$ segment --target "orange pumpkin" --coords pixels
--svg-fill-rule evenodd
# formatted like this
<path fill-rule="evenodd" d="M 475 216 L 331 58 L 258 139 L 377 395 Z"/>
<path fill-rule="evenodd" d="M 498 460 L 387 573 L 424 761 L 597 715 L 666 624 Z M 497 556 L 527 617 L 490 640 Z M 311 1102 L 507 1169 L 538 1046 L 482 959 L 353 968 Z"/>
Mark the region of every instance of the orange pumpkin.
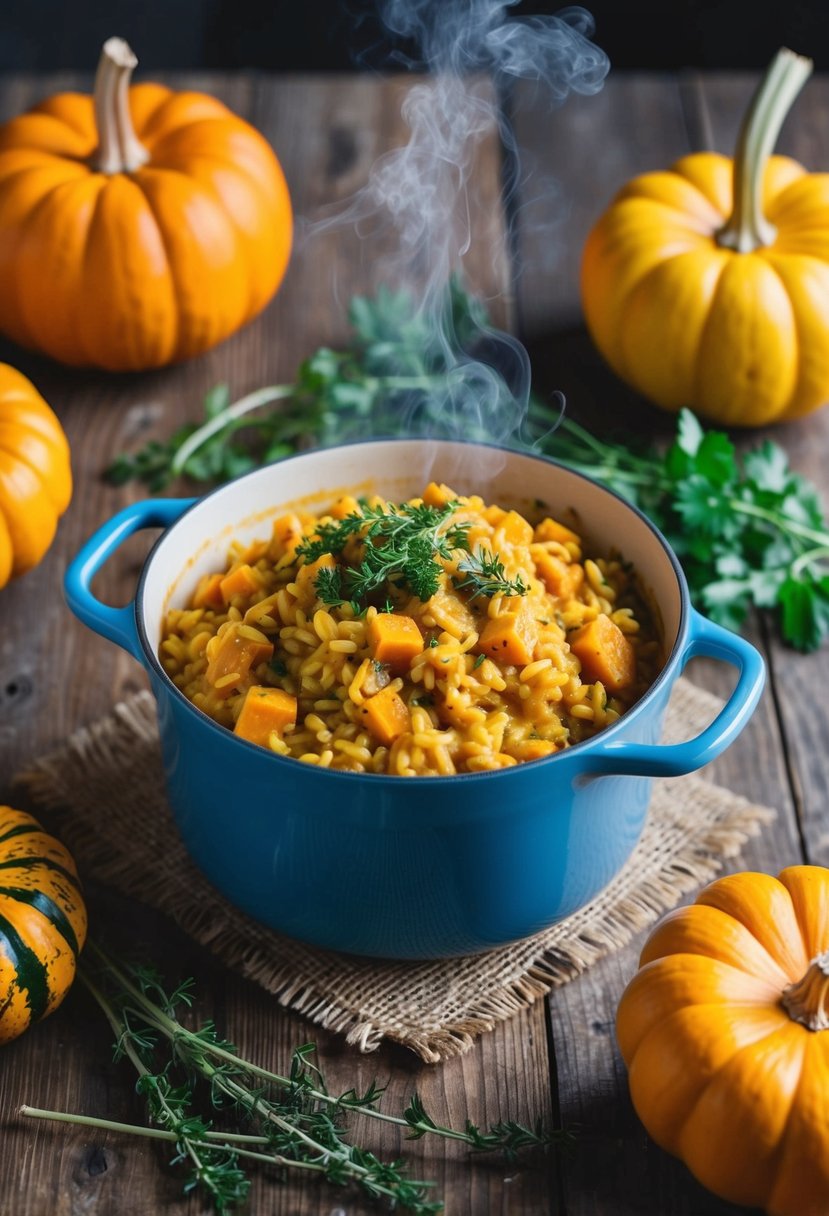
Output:
<path fill-rule="evenodd" d="M 27 378 L 10 366 L 0 363 L 0 589 L 12 578 L 24 573 L 39 563 L 52 543 L 59 518 L 68 506 L 72 492 L 69 444 L 57 417 Z"/>
<path fill-rule="evenodd" d="M 702 1183 L 729 1201 L 763 1208 L 773 1216 L 827 1216 L 829 1200 L 829 869 L 794 865 L 775 878 L 761 873 L 739 873 L 708 885 L 693 905 L 671 912 L 652 933 L 642 952 L 641 968 L 624 993 L 617 1015 L 618 1042 L 629 1070 L 631 1094 L 636 1111 L 655 1142 L 681 1158 Z"/>
<path fill-rule="evenodd" d="M 771 67 L 749 110 L 734 160 L 710 152 L 686 156 L 666 171 L 646 173 L 626 185 L 590 232 L 582 259 L 582 300 L 588 329 L 598 348 L 618 375 L 655 403 L 674 412 L 685 405 L 723 425 L 758 426 L 802 416 L 829 400 L 829 173 L 811 174 L 789 157 L 769 156 L 785 114 L 811 71 L 811 62 L 782 51 Z"/>
<path fill-rule="evenodd" d="M 92 95 L 58 93 L 0 128 L 0 330 L 19 343 L 70 364 L 128 371 L 155 367 L 202 353 L 235 331 L 265 307 L 281 282 L 291 249 L 292 211 L 284 176 L 275 155 L 262 136 L 215 99 L 199 92 L 176 92 L 151 82 L 128 88 L 135 58 L 125 42 L 111 38 L 104 47 Z"/>

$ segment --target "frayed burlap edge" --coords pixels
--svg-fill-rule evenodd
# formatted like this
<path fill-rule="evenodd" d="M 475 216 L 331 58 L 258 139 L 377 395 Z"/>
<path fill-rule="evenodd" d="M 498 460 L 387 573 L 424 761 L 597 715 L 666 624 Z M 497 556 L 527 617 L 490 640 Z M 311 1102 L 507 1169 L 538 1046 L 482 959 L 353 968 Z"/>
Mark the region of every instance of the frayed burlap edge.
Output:
<path fill-rule="evenodd" d="M 712 878 L 775 813 L 697 777 L 656 782 L 647 827 L 628 865 L 596 900 L 560 924 L 529 939 L 478 956 L 432 962 L 389 962 L 333 954 L 278 935 L 249 919 L 226 901 L 196 869 L 181 843 L 165 802 L 154 701 L 145 691 L 118 705 L 107 718 L 75 733 L 60 750 L 40 760 L 17 779 L 36 803 L 61 815 L 60 830 L 84 872 L 170 915 L 182 929 L 233 969 L 264 987 L 285 1007 L 344 1037 L 363 1052 L 375 1050 L 384 1038 L 401 1043 L 429 1063 L 465 1052 L 479 1036 L 622 946 L 685 895 Z M 719 704 L 715 699 L 681 679 L 671 700 L 665 736 L 688 738 L 710 721 Z"/>

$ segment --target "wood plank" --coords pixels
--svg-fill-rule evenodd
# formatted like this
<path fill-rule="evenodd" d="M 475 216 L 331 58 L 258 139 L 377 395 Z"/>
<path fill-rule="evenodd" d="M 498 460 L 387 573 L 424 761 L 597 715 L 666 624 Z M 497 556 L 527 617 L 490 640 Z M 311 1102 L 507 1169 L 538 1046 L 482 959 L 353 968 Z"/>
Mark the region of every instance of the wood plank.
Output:
<path fill-rule="evenodd" d="M 339 344 L 346 335 L 345 306 L 353 292 L 374 290 L 386 272 L 376 246 L 359 250 L 344 230 L 299 244 L 284 286 L 264 315 L 211 353 L 187 364 L 141 375 L 70 372 L 4 344 L 0 353 L 30 375 L 58 411 L 72 443 L 77 492 L 52 550 L 40 568 L 4 591 L 0 603 L 0 795 L 8 796 L 11 773 L 146 681 L 141 666 L 80 626 L 62 604 L 59 586 L 66 563 L 89 533 L 142 490 L 111 488 L 99 476 L 113 454 L 169 432 L 199 414 L 202 395 L 215 383 L 228 382 L 234 395 L 292 377 L 298 360 L 324 343 Z M 205 1209 L 199 1201 L 180 1198 L 181 1176 L 164 1169 L 165 1151 L 152 1144 L 24 1123 L 14 1113 L 21 1101 L 141 1122 L 144 1114 L 127 1066 L 110 1064 L 109 1031 L 79 988 L 60 1013 L 5 1050 L 0 1112 L 6 1150 L 0 1163 L 0 1194 L 15 1195 L 15 1216 L 92 1212 L 146 1216 L 162 1210 L 176 1216 Z M 389 1104 L 398 1108 L 415 1087 L 435 1117 L 462 1125 L 467 1116 L 484 1123 L 552 1115 L 543 1002 L 485 1038 L 465 1058 L 436 1069 L 390 1048 L 367 1060 L 335 1038 L 279 1009 L 264 993 L 227 972 L 160 917 L 89 883 L 89 900 L 95 932 L 108 928 L 115 949 L 155 960 L 172 977 L 193 974 L 200 997 L 198 1012 L 264 1062 L 285 1064 L 294 1045 L 316 1039 L 332 1088 L 345 1089 L 377 1073 L 390 1076 Z M 169 82 L 213 91 L 258 125 L 279 152 L 298 212 L 309 217 L 361 186 L 376 156 L 404 139 L 399 106 L 409 82 L 329 77 L 253 81 L 234 77 L 171 77 Z M 553 1181 L 546 1161 L 508 1170 L 469 1159 L 455 1146 L 425 1142 L 405 1148 L 439 1184 L 450 1211 L 535 1213 L 548 1207 Z M 494 300 L 506 298 L 507 275 L 500 194 L 500 153 L 494 138 L 479 148 L 473 178 L 476 232 L 466 264 L 472 285 Z M 263 1175 L 254 1182 L 250 1210 L 328 1215 L 341 1203 L 354 1216 L 377 1209 L 322 1187 L 292 1182 L 282 1188 Z M 149 540 L 141 536 L 114 555 L 95 585 L 108 602 L 128 602 Z M 43 79 L 2 86 L 0 118 L 6 117 L 53 86 Z M 396 1133 L 367 1131 L 364 1143 L 377 1151 L 399 1151 Z M 508 318 L 503 304 L 494 309 L 500 323 Z"/>
<path fill-rule="evenodd" d="M 555 210 L 529 177 L 527 202 L 519 195 L 515 208 L 519 257 L 516 307 L 533 360 L 535 389 L 543 393 L 564 390 L 570 415 L 599 433 L 616 432 L 663 440 L 673 435 L 673 419 L 644 401 L 603 366 L 583 326 L 579 291 L 579 263 L 586 234 L 617 190 L 636 173 L 667 166 L 692 148 L 701 126 L 694 95 L 670 78 L 639 75 L 611 77 L 598 98 L 574 99 L 558 114 L 547 117 L 536 99 L 518 95 L 516 114 L 518 144 L 541 181 L 556 180 Z M 615 1011 L 624 986 L 635 970 L 643 936 L 550 997 L 550 1022 L 562 1119 L 582 1126 L 574 1151 L 563 1163 L 566 1216 L 625 1216 L 629 1213 L 724 1215 L 738 1210 L 706 1193 L 680 1164 L 649 1142 L 631 1107 L 624 1068 L 615 1045 Z M 712 779 L 756 801 L 776 806 L 780 813 L 774 827 L 765 830 L 729 868 L 773 869 L 783 860 L 799 860 L 802 855 L 773 692 L 768 691 L 746 733 L 707 771 Z M 725 697 L 734 679 L 723 665 L 695 660 L 688 672 L 693 679 Z M 763 648 L 763 636 L 754 622 L 745 633 Z"/>

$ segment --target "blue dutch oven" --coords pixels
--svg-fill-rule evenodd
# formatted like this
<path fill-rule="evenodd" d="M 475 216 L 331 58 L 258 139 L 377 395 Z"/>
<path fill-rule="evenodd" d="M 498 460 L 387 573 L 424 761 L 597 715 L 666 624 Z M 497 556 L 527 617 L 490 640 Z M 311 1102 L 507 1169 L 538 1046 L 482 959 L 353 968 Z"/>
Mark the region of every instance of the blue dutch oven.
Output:
<path fill-rule="evenodd" d="M 433 958 L 481 951 L 532 934 L 586 905 L 615 875 L 631 854 L 645 822 L 652 778 L 677 776 L 700 768 L 720 754 L 744 728 L 765 682 L 763 660 L 752 646 L 694 611 L 683 574 L 665 539 L 637 510 L 601 486 L 546 459 L 480 445 L 390 439 L 309 453 L 248 474 L 199 500 L 150 499 L 125 508 L 90 539 L 66 572 L 67 601 L 80 620 L 136 657 L 148 674 L 156 698 L 169 802 L 188 851 L 209 879 L 239 908 L 284 934 L 340 951 L 397 958 Z M 293 506 L 320 511 L 344 493 L 379 493 L 396 502 L 419 492 L 430 478 L 517 507 L 540 498 L 554 516 L 574 525 L 601 552 L 618 551 L 632 563 L 661 626 L 667 660 L 648 694 L 604 733 L 552 756 L 496 771 L 445 777 L 408 778 L 332 771 L 278 756 L 237 737 L 202 713 L 177 689 L 159 664 L 158 649 L 166 608 L 186 604 L 202 574 L 225 568 L 229 543 L 269 536 L 272 517 Z M 736 688 L 713 722 L 694 739 L 664 746 L 659 739 L 672 686 L 691 656 L 720 658 L 738 669 Z M 89 590 L 94 574 L 128 536 L 145 528 L 165 528 L 145 564 L 133 604 L 117 609 L 101 603 Z"/>

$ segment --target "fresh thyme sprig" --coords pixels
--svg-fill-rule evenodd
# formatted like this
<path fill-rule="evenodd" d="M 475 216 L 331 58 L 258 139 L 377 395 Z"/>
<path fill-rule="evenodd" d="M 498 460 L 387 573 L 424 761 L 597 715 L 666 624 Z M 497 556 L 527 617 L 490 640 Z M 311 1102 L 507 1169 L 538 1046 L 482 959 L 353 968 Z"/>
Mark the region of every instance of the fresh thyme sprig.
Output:
<path fill-rule="evenodd" d="M 359 558 L 356 562 L 320 569 L 315 576 L 315 588 L 321 600 L 331 606 L 350 602 L 358 613 L 372 594 L 390 586 L 407 589 L 424 602 L 438 590 L 441 567 L 436 558 L 450 559 L 455 551 L 468 549 L 468 523 L 451 519 L 459 503 L 453 501 L 439 507 L 424 503 L 404 503 L 373 506 L 367 503 L 340 521 L 320 524 L 315 536 L 298 547 L 296 553 L 309 563 L 327 554 L 339 557 L 350 540 L 360 539 Z"/>
<path fill-rule="evenodd" d="M 165 1140 L 174 1146 L 173 1162 L 189 1165 L 184 1190 L 203 1189 L 218 1213 L 226 1213 L 246 1198 L 250 1184 L 242 1164 L 276 1166 L 281 1178 L 293 1170 L 314 1174 L 338 1186 L 354 1186 L 373 1198 L 417 1216 L 432 1216 L 444 1206 L 428 1194 L 431 1183 L 410 1178 L 405 1160 L 386 1161 L 347 1140 L 346 1116 L 353 1114 L 399 1126 L 411 1140 L 430 1135 L 460 1141 L 476 1152 L 501 1151 L 510 1161 L 522 1149 L 568 1143 L 568 1133 L 545 1129 L 540 1121 L 530 1128 L 509 1120 L 484 1130 L 468 1121 L 463 1131 L 441 1127 L 431 1119 L 416 1093 L 401 1117 L 388 1114 L 377 1107 L 384 1090 L 373 1081 L 362 1094 L 352 1088 L 339 1095 L 330 1094 L 314 1058 L 313 1043 L 295 1049 L 287 1076 L 276 1073 L 242 1058 L 232 1044 L 219 1037 L 211 1021 L 193 1030 L 179 1020 L 178 1007 L 193 1002 L 190 982 L 168 994 L 155 970 L 118 963 L 91 942 L 92 967 L 87 960 L 78 974 L 108 1019 L 115 1036 L 116 1057 L 128 1058 L 138 1073 L 138 1089 L 145 1097 L 154 1128 L 23 1106 L 22 1114 Z M 234 1112 L 243 1119 L 244 1132 L 216 1130 L 195 1106 L 202 1099 L 226 1118 Z"/>
<path fill-rule="evenodd" d="M 456 589 L 469 592 L 472 599 L 479 595 L 491 598 L 497 594 L 508 596 L 525 596 L 529 589 L 519 573 L 515 579 L 506 579 L 504 565 L 498 555 L 483 547 L 459 560 L 457 570 L 466 577 L 453 579 Z"/>

